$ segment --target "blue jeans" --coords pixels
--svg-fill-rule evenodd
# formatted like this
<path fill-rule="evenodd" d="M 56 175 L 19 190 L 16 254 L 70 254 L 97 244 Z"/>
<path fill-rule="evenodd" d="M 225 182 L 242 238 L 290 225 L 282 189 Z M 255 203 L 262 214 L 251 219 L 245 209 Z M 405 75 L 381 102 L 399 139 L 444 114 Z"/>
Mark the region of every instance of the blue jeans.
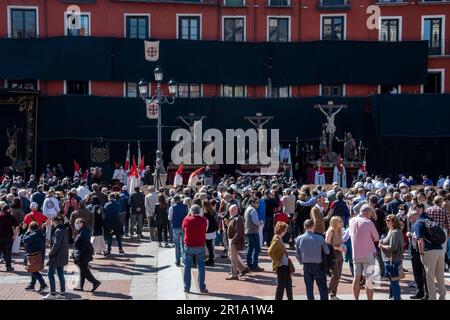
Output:
<path fill-rule="evenodd" d="M 354 276 L 354 268 L 352 254 L 352 247 L 350 237 L 347 242 L 344 243 L 346 250 L 344 258 L 345 262 L 349 262 L 349 266 L 352 276 Z"/>
<path fill-rule="evenodd" d="M 393 277 L 398 277 L 399 275 L 399 271 L 400 261 L 393 261 L 392 263 L 389 261 L 385 261 L 384 264 L 385 264 L 386 276 L 390 278 Z M 389 297 L 394 299 L 392 300 L 401 300 L 401 292 L 399 282 L 399 280 L 391 280 L 390 283 L 390 292 Z"/>
<path fill-rule="evenodd" d="M 183 230 L 180 228 L 174 228 L 173 231 L 173 239 L 175 247 L 175 256 L 177 266 L 179 263 L 180 265 L 181 254 L 184 250 L 184 237 Z"/>
<path fill-rule="evenodd" d="M 60 292 L 63 293 L 65 292 L 65 283 L 64 272 L 63 267 L 60 267 L 56 268 L 52 266 L 49 266 L 48 272 L 48 276 L 50 287 L 51 294 L 56 292 L 55 276 L 54 278 L 54 276 L 56 270 L 59 279 L 60 285 Z"/>
<path fill-rule="evenodd" d="M 328 300 L 328 293 L 326 275 L 323 268 L 323 265 L 318 263 L 304 263 L 303 266 L 304 275 L 304 279 L 306 290 L 308 300 L 315 300 L 314 293 L 314 279 L 316 282 L 318 287 L 321 300 Z"/>
<path fill-rule="evenodd" d="M 189 247 L 185 246 L 184 249 L 184 289 L 189 292 L 191 285 L 191 270 L 193 257 L 195 257 L 197 265 L 198 273 L 198 281 L 200 290 L 206 289 L 205 280 L 205 250 L 204 246 L 200 247 Z"/>
<path fill-rule="evenodd" d="M 247 259 L 247 265 L 249 269 L 254 269 L 258 268 L 258 260 L 259 254 L 261 250 L 260 245 L 259 236 L 258 232 L 253 234 L 246 234 L 247 242 L 248 242 Z"/>

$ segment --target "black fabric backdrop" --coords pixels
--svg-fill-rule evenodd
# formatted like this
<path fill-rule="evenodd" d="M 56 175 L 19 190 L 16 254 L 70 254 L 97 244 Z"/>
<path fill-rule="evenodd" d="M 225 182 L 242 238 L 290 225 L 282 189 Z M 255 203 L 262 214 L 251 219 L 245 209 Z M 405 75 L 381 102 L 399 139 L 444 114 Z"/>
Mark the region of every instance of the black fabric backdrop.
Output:
<path fill-rule="evenodd" d="M 53 80 L 112 80 L 112 41 L 108 38 L 78 37 L 56 37 L 54 38 L 26 39 L 0 39 L 0 78 L 7 79 L 30 79 Z"/>
<path fill-rule="evenodd" d="M 121 98 L 86 96 L 61 96 L 57 97 L 40 97 L 38 117 L 39 140 L 72 139 L 92 140 L 101 135 L 105 141 L 155 141 L 157 136 L 156 125 L 157 121 L 147 119 L 143 100 L 132 98 Z M 256 112 L 261 112 L 266 115 L 275 117 L 263 128 L 280 130 L 280 140 L 291 141 L 298 137 L 302 139 L 317 139 L 321 136 L 322 125 L 326 120 L 324 115 L 313 106 L 318 103 L 327 104 L 327 98 L 312 98 L 271 99 L 227 98 L 177 99 L 174 105 L 163 105 L 162 111 L 163 137 L 163 141 L 170 141 L 171 132 L 178 127 L 187 127 L 176 117 L 190 113 L 207 116 L 203 123 L 203 130 L 210 128 L 218 128 L 225 136 L 225 129 L 236 129 L 241 128 L 245 130 L 253 127 L 244 117 L 249 116 L 254 116 Z M 342 110 L 336 117 L 337 136 L 342 137 L 344 132 L 349 131 L 358 139 L 363 137 L 366 98 L 337 98 L 333 101 L 338 104 L 343 103 L 347 104 L 348 108 Z"/>
<path fill-rule="evenodd" d="M 366 84 L 420 84 L 426 82 L 427 72 L 428 49 L 426 41 L 388 42 L 342 41 L 312 41 L 314 42 L 271 43 L 272 69 L 272 82 L 274 86 L 313 84 L 341 84 L 345 83 Z"/>
<path fill-rule="evenodd" d="M 378 135 L 384 137 L 450 137 L 450 127 L 449 123 L 450 115 L 450 94 L 421 94 L 417 95 L 409 94 L 394 95 L 384 94 L 370 97 L 370 105 L 373 112 L 373 117 Z"/>
<path fill-rule="evenodd" d="M 268 78 L 269 46 L 265 43 L 257 43 L 179 40 L 160 40 L 160 59 L 156 62 L 146 61 L 144 55 L 144 41 L 137 39 L 118 39 L 113 40 L 114 60 L 114 81 L 135 81 L 142 78 L 153 82 L 153 69 L 158 65 L 164 66 L 166 79 L 174 78 L 180 83 L 208 83 L 238 85 L 267 85 Z"/>
<path fill-rule="evenodd" d="M 146 61 L 144 57 L 144 42 L 138 39 L 82 37 L 57 37 L 34 39 L 0 39 L 0 78 L 9 79 L 78 80 L 123 81 L 137 81 L 142 78 L 153 81 L 153 68 L 159 63 L 166 71 L 166 79 L 174 78 L 181 83 L 227 84 L 234 85 L 266 85 L 269 77 L 269 63 L 271 63 L 271 77 L 273 86 L 312 84 L 341 84 L 345 83 L 370 84 L 418 84 L 426 82 L 428 54 L 426 41 L 404 42 L 323 41 L 309 42 L 271 43 L 239 43 L 216 41 L 160 40 L 160 59 L 155 63 Z"/>

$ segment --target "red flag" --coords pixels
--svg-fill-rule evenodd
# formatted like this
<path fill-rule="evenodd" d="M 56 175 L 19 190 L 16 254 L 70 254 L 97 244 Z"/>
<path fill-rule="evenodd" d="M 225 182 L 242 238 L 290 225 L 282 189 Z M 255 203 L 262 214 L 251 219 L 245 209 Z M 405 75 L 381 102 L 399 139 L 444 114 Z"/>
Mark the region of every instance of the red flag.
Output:
<path fill-rule="evenodd" d="M 191 174 L 188 181 L 188 185 L 191 186 L 196 186 L 196 185 L 199 180 L 199 175 L 203 172 L 204 168 L 205 167 L 201 167 L 193 172 Z"/>
<path fill-rule="evenodd" d="M 115 162 L 115 168 L 118 169 L 119 167 L 119 163 Z"/>
<path fill-rule="evenodd" d="M 182 162 L 176 172 L 174 179 L 174 184 L 175 186 L 179 186 L 183 185 L 182 170 L 183 172 L 183 164 Z"/>
<path fill-rule="evenodd" d="M 73 160 L 74 166 L 74 170 L 76 173 L 79 172 L 80 168 L 79 164 L 75 161 L 77 160 Z"/>
<path fill-rule="evenodd" d="M 139 173 L 143 171 L 145 167 L 144 157 L 146 156 L 142 156 L 141 159 L 139 169 Z"/>
<path fill-rule="evenodd" d="M 138 177 L 137 168 L 136 159 L 135 161 L 135 157 L 133 154 L 133 160 L 132 165 L 131 167 L 128 175 L 130 176 L 134 175 L 134 176 Z"/>
<path fill-rule="evenodd" d="M 183 162 L 182 162 L 176 172 L 176 174 L 177 174 L 181 175 L 183 171 L 183 166 L 184 166 Z"/>
<path fill-rule="evenodd" d="M 129 170 L 130 166 L 130 145 L 128 142 L 128 148 L 126 156 L 125 164 L 124 165 L 124 169 L 125 171 Z"/>

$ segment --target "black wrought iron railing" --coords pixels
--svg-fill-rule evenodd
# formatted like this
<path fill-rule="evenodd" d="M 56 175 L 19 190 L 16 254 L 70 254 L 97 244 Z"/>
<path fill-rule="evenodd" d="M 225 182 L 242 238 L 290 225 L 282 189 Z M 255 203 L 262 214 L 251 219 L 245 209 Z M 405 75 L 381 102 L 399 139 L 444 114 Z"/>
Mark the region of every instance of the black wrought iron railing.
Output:
<path fill-rule="evenodd" d="M 433 43 L 429 42 L 428 53 L 431 56 L 437 56 L 450 55 L 450 39 L 445 39 L 441 41 L 437 41 Z"/>
<path fill-rule="evenodd" d="M 286 6 L 290 6 L 291 4 L 291 0 L 268 0 L 268 5 L 271 6 L 281 7 Z"/>
<path fill-rule="evenodd" d="M 317 9 L 322 10 L 326 10 L 345 9 L 343 10 L 348 9 L 350 8 L 350 4 L 348 0 L 318 0 L 317 7 Z"/>

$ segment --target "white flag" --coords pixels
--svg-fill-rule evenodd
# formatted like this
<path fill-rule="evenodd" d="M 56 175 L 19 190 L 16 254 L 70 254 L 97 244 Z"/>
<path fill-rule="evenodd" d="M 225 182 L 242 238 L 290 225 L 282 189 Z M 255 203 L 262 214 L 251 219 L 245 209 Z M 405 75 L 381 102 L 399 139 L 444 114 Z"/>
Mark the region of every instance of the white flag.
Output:
<path fill-rule="evenodd" d="M 147 118 L 152 119 L 158 119 L 159 113 L 159 105 L 153 100 L 147 100 L 146 106 L 147 114 Z"/>
<path fill-rule="evenodd" d="M 145 55 L 145 59 L 148 61 L 154 62 L 159 60 L 159 41 L 145 41 L 144 39 Z"/>

